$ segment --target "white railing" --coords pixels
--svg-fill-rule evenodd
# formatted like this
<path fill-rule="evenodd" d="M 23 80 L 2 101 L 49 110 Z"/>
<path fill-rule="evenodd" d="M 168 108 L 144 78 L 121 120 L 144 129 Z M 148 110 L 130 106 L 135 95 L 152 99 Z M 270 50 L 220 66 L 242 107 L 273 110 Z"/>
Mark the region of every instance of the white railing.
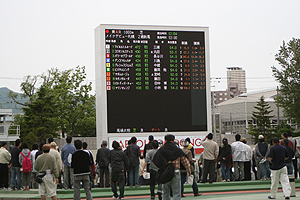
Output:
<path fill-rule="evenodd" d="M 7 135 L 15 136 L 19 136 L 20 134 L 20 125 L 0 125 L 0 135 L 4 136 L 2 135 L 9 136 Z"/>

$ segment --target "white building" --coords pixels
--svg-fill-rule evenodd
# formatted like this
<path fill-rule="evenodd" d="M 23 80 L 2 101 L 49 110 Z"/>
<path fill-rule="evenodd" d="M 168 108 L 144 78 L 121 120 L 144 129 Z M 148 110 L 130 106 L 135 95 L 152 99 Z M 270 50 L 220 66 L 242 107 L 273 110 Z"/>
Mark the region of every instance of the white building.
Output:
<path fill-rule="evenodd" d="M 10 142 L 14 141 L 19 138 L 20 134 L 20 126 L 18 125 L 12 125 L 11 127 L 12 119 L 13 121 L 12 109 L 0 109 L 0 141 L 8 141 Z"/>
<path fill-rule="evenodd" d="M 227 67 L 227 85 L 228 91 L 231 86 L 232 88 L 232 85 L 238 84 L 238 88 L 241 93 L 245 93 L 247 92 L 246 83 L 246 79 L 245 70 L 244 70 L 240 67 Z"/>
<path fill-rule="evenodd" d="M 252 119 L 252 111 L 258 111 L 254 108 L 259 100 L 261 96 L 264 96 L 265 101 L 271 106 L 269 110 L 274 110 L 268 115 L 275 115 L 271 119 L 272 126 L 277 126 L 279 118 L 279 123 L 284 120 L 287 120 L 283 116 L 282 108 L 278 108 L 275 103 L 274 98 L 277 92 L 276 90 L 268 90 L 270 91 L 265 91 L 249 93 L 245 93 L 228 100 L 221 103 L 216 106 L 216 113 L 219 114 L 217 124 L 219 125 L 219 129 L 220 133 L 231 134 L 238 134 L 236 133 L 242 134 L 247 133 L 247 129 L 250 123 L 255 125 Z"/>

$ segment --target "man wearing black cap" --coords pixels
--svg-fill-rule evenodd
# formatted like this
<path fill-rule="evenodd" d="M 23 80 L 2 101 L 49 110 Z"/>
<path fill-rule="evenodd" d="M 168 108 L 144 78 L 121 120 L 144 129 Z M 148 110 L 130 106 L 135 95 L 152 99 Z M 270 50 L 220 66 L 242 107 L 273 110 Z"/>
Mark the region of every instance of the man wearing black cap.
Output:
<path fill-rule="evenodd" d="M 7 144 L 6 142 L 2 142 L 1 144 L 0 153 L 0 189 L 7 190 L 9 190 L 8 185 L 8 165 L 10 161 L 11 157 L 11 155 L 7 150 Z"/>
<path fill-rule="evenodd" d="M 179 148 L 178 148 L 174 142 L 175 138 L 175 136 L 171 134 L 166 134 L 165 139 L 166 143 L 160 148 L 154 156 L 153 161 L 153 162 L 159 169 L 163 169 L 168 163 L 173 163 L 174 167 L 174 176 L 171 181 L 167 182 L 163 184 L 163 199 L 165 200 L 169 200 L 171 199 L 170 194 L 170 189 L 172 189 L 173 196 L 173 200 L 177 200 L 181 199 L 181 183 L 180 168 L 180 164 L 181 162 L 186 169 L 188 174 L 189 174 L 190 176 L 191 172 L 190 164 L 184 152 Z"/>

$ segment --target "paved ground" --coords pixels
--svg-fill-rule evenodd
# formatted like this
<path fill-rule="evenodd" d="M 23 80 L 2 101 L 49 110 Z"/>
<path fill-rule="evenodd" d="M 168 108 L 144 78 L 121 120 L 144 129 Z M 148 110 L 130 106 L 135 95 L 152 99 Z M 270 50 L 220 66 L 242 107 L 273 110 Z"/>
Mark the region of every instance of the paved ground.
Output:
<path fill-rule="evenodd" d="M 204 194 L 199 197 L 194 197 L 192 193 L 192 188 L 188 185 L 185 186 L 185 195 L 187 196 L 181 199 L 186 200 L 208 199 L 217 200 L 259 200 L 266 200 L 268 195 L 270 195 L 270 181 L 246 181 L 244 182 L 234 182 L 206 184 L 198 184 L 199 191 Z M 36 199 L 40 199 L 37 189 L 33 190 L 28 191 L 0 191 L 0 199 L 8 199 L 10 200 L 15 199 L 22 200 L 29 199 L 33 200 Z M 125 199 L 141 200 L 150 199 L 149 190 L 149 186 L 143 186 L 139 188 L 133 188 L 125 187 Z M 108 200 L 112 199 L 112 193 L 110 188 L 92 188 L 92 194 L 95 200 Z M 73 199 L 73 190 L 58 190 L 57 195 L 58 199 L 70 200 Z M 296 180 L 296 197 L 290 199 L 300 199 L 300 180 Z M 280 189 L 277 196 L 277 199 L 284 199 L 283 194 Z M 82 189 L 81 194 L 82 199 L 86 198 L 83 190 Z"/>

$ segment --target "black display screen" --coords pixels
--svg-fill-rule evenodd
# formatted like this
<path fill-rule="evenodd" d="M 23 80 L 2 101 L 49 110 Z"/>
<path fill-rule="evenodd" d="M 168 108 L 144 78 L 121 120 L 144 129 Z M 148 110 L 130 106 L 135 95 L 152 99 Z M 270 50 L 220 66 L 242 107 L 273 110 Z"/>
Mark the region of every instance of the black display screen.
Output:
<path fill-rule="evenodd" d="M 207 131 L 206 69 L 205 56 L 205 35 L 204 31 L 177 31 L 135 30 L 105 29 L 106 76 L 107 106 L 108 133 L 154 132 L 174 132 L 197 131 Z"/>

